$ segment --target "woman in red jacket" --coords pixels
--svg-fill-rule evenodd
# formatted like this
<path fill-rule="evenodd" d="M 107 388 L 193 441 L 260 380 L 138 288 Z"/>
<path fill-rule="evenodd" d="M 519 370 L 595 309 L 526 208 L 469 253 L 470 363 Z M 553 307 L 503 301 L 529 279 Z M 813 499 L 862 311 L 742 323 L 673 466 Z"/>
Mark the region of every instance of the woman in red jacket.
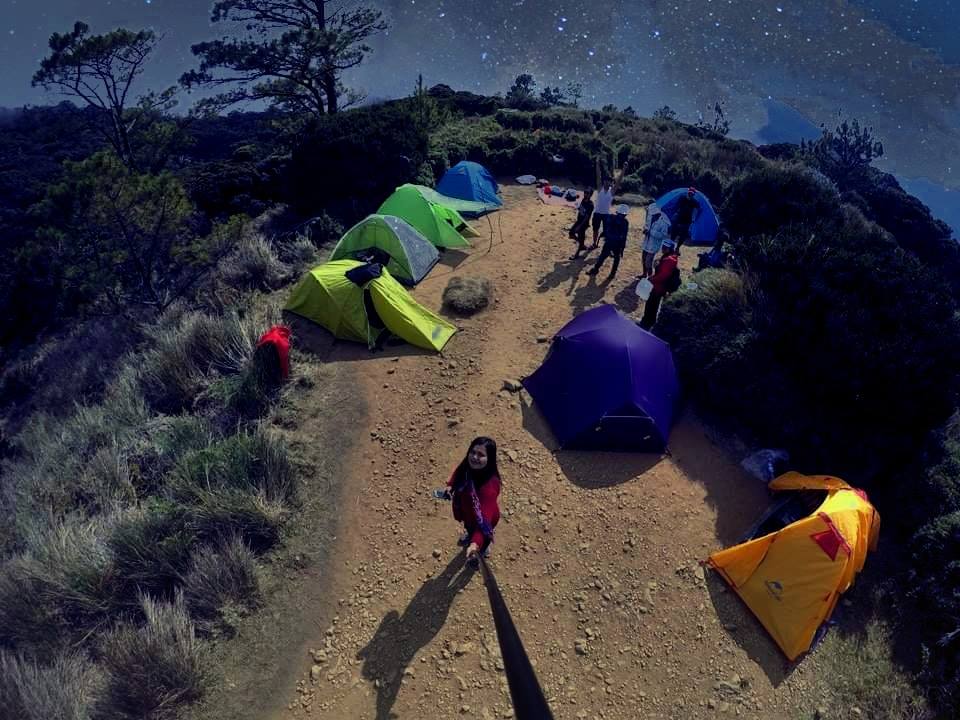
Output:
<path fill-rule="evenodd" d="M 459 545 L 467 547 L 467 559 L 473 563 L 478 562 L 478 552 L 488 556 L 488 549 L 493 540 L 494 530 L 500 519 L 498 500 L 501 487 L 501 480 L 497 464 L 497 447 L 495 441 L 487 437 L 478 437 L 471 442 L 467 454 L 454 471 L 447 483 L 450 490 L 454 518 L 465 525 L 465 534 L 459 539 Z"/>

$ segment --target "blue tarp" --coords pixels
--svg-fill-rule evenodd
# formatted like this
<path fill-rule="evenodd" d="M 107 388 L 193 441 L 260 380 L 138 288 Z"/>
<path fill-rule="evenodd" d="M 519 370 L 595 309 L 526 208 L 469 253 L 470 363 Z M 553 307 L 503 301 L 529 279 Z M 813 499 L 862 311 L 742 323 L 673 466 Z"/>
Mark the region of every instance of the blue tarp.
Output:
<path fill-rule="evenodd" d="M 542 365 L 522 382 L 552 429 L 561 447 L 659 452 L 666 446 L 679 394 L 679 384 L 669 346 L 625 316 L 612 305 L 603 305 L 580 314 L 558 332 Z"/>
<path fill-rule="evenodd" d="M 502 200 L 497 196 L 498 185 L 489 171 L 478 163 L 467 161 L 461 161 L 447 171 L 436 187 L 437 192 L 449 197 L 483 203 L 494 209 L 502 205 Z"/>
<path fill-rule="evenodd" d="M 708 199 L 702 192 L 697 191 L 694 197 L 700 207 L 700 211 L 690 229 L 691 237 L 687 244 L 707 246 L 714 244 L 719 230 L 719 220 Z M 679 199 L 687 194 L 688 188 L 676 188 L 668 192 L 655 202 L 673 223 Z"/>

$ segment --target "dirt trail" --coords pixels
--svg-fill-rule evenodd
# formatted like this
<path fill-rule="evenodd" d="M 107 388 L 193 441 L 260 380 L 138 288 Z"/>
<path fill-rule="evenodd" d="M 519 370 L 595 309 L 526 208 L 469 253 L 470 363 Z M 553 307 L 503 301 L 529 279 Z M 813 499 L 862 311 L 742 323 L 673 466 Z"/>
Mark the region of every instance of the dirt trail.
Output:
<path fill-rule="evenodd" d="M 599 302 L 616 302 L 629 313 L 638 309 L 632 281 L 639 269 L 640 209 L 633 210 L 630 244 L 618 277 L 608 284 L 585 274 L 591 263 L 567 262 L 573 244 L 564 235 L 573 211 L 541 205 L 531 187 L 506 186 L 504 210 L 476 226 L 494 237 L 476 240 L 469 255 L 450 252 L 414 294 L 429 307 L 437 307 L 450 274 L 485 275 L 496 283 L 497 304 L 475 318 L 457 320 L 460 329 L 441 358 L 400 347 L 373 356 L 357 345 L 337 344 L 329 361 L 347 364 L 369 407 L 371 425 L 352 451 L 343 494 L 343 513 L 329 581 L 336 615 L 319 617 L 303 630 L 301 678 L 272 718 L 509 718 L 513 715 L 482 579 L 464 569 L 448 504 L 431 501 L 429 489 L 442 485 L 474 435 L 486 434 L 498 439 L 504 484 L 501 521 L 490 562 L 557 718 L 809 717 L 821 699 L 815 685 L 816 653 L 791 674 L 774 645 L 731 593 L 697 565 L 710 551 L 736 540 L 766 503 L 764 492 L 710 438 L 691 414 L 681 417 L 670 438 L 670 457 L 631 454 L 555 452 L 555 442 L 526 395 L 503 391 L 503 381 L 529 374 L 542 361 L 549 337 L 575 313 Z M 696 259 L 693 248 L 682 259 L 687 271 Z"/>

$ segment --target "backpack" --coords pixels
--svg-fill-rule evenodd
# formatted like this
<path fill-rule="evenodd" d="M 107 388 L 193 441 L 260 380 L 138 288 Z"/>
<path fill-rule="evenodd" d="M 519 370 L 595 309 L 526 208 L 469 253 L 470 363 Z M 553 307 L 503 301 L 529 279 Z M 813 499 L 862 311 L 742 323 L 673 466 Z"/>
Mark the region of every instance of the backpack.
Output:
<path fill-rule="evenodd" d="M 667 279 L 664 286 L 668 293 L 673 293 L 680 289 L 681 285 L 681 274 L 678 267 L 675 266 L 671 274 Z"/>

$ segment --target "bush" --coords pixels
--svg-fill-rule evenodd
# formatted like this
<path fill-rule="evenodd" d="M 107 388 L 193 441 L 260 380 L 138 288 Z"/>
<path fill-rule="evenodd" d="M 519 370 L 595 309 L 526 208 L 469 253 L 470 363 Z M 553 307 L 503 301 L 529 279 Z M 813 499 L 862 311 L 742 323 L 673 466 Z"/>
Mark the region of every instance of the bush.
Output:
<path fill-rule="evenodd" d="M 194 556 L 190 570 L 183 579 L 184 598 L 192 616 L 200 619 L 202 629 L 208 633 L 219 624 L 230 628 L 230 614 L 254 606 L 259 598 L 259 585 L 253 553 L 240 537 L 231 537 L 214 546 L 205 547 Z"/>
<path fill-rule="evenodd" d="M 202 653 L 182 598 L 179 594 L 173 603 L 156 602 L 145 596 L 141 601 L 146 624 L 140 628 L 127 627 L 114 632 L 104 640 L 102 650 L 102 663 L 107 675 L 106 688 L 98 710 L 101 716 L 134 720 L 174 718 L 180 706 L 202 697 L 206 680 L 202 667 Z"/>
<path fill-rule="evenodd" d="M 165 324 L 153 332 L 153 348 L 144 353 L 141 362 L 141 381 L 145 396 L 152 407 L 160 412 L 175 414 L 192 405 L 206 385 L 213 371 L 229 373 L 240 371 L 246 364 L 253 351 L 254 331 L 250 323 L 243 321 L 234 313 L 216 317 L 199 313 L 187 313 L 178 322 Z"/>
<path fill-rule="evenodd" d="M 928 720 L 931 716 L 926 701 L 913 684 L 911 677 L 895 663 L 891 649 L 895 641 L 890 629 L 875 621 L 870 621 L 862 635 L 842 637 L 836 632 L 829 633 L 816 655 L 826 661 L 830 668 L 823 673 L 832 690 L 827 717 L 843 718 L 860 716 L 874 720 Z M 855 714 L 852 708 L 860 708 Z"/>
<path fill-rule="evenodd" d="M 925 525 L 917 532 L 912 544 L 912 561 L 909 581 L 918 616 L 923 618 L 921 629 L 925 647 L 922 679 L 931 691 L 932 698 L 940 709 L 954 717 L 960 709 L 960 604 L 960 510 L 939 517 Z"/>
<path fill-rule="evenodd" d="M 90 720 L 94 701 L 100 686 L 99 675 L 88 661 L 77 655 L 55 655 L 50 665 L 42 666 L 34 660 L 0 651 L 0 716 L 14 720 Z"/>
<path fill-rule="evenodd" d="M 458 313 L 465 315 L 471 315 L 487 307 L 492 299 L 492 284 L 489 279 L 478 277 L 453 277 L 448 283 L 443 293 L 443 302 L 445 306 Z"/>
<path fill-rule="evenodd" d="M 50 530 L 36 530 L 27 540 L 27 548 L 23 553 L 6 561 L 0 570 L 0 645 L 46 652 L 70 641 L 104 629 L 110 623 L 116 589 L 114 570 L 110 550 L 100 537 L 99 528 L 89 523 L 55 524 Z"/>
<path fill-rule="evenodd" d="M 772 235 L 778 233 L 784 226 L 792 224 L 835 224 L 839 216 L 840 204 L 839 192 L 825 178 L 802 166 L 796 165 L 791 166 L 770 164 L 731 183 L 722 213 L 732 236 L 743 236 Z"/>
<path fill-rule="evenodd" d="M 212 491 L 197 489 L 193 494 L 188 520 L 188 531 L 200 541 L 206 543 L 215 543 L 232 536 L 239 536 L 255 552 L 263 552 L 274 546 L 280 539 L 280 529 L 285 516 L 285 508 L 280 502 L 268 500 L 261 495 L 254 495 L 235 489 L 223 489 Z"/>
<path fill-rule="evenodd" d="M 205 448 L 185 455 L 172 473 L 171 485 L 174 493 L 182 499 L 189 499 L 198 490 L 236 489 L 259 495 L 272 502 L 288 502 L 294 498 L 296 491 L 296 475 L 284 444 L 260 430 L 249 433 L 242 432 L 215 442 Z"/>
<path fill-rule="evenodd" d="M 235 287 L 268 291 L 276 289 L 288 278 L 289 270 L 280 260 L 269 242 L 259 235 L 247 233 L 236 250 L 220 263 L 220 271 L 226 282 Z"/>
<path fill-rule="evenodd" d="M 317 123 L 313 130 L 304 134 L 298 146 L 294 150 L 284 178 L 293 205 L 306 216 L 315 215 L 320 208 L 339 210 L 339 214 L 350 220 L 358 220 L 371 212 L 400 185 L 413 180 L 422 162 L 427 159 L 428 141 L 426 128 L 420 128 L 413 120 L 413 105 L 408 99 L 383 103 L 325 117 Z"/>
<path fill-rule="evenodd" d="M 131 511 L 119 520 L 109 535 L 108 542 L 114 557 L 118 585 L 117 602 L 129 608 L 137 607 L 141 593 L 164 598 L 172 598 L 182 576 L 188 571 L 192 550 L 197 543 L 190 527 L 188 510 L 173 503 L 164 501 L 152 501 L 142 508 Z"/>

